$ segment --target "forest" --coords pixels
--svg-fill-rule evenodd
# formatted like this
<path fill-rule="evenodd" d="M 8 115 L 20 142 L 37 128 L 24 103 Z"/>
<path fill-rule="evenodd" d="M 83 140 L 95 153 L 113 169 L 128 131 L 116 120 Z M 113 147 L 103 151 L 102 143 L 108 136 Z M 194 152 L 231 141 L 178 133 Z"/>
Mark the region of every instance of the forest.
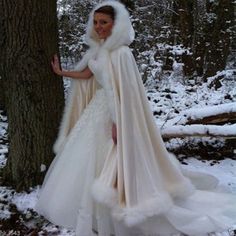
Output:
<path fill-rule="evenodd" d="M 185 168 L 191 170 L 200 170 L 206 173 L 210 173 L 220 179 L 221 186 L 236 194 L 236 49 L 236 2 L 231 0 L 123 0 L 121 2 L 128 8 L 135 33 L 135 40 L 130 46 L 137 62 L 156 124 L 160 130 L 167 149 L 176 155 Z M 37 214 L 34 209 L 43 179 L 50 164 L 54 157 L 52 147 L 57 135 L 64 106 L 70 85 L 70 79 L 55 75 L 51 68 L 50 61 L 55 53 L 59 54 L 62 67 L 66 69 L 73 69 L 83 56 L 88 47 L 85 41 L 85 34 L 89 13 L 99 0 L 57 0 L 46 1 L 0 0 L 0 165 L 0 236 L 27 235 L 66 235 L 71 236 L 75 235 L 73 231 L 56 226 Z M 236 235 L 236 228 L 222 235 Z"/>

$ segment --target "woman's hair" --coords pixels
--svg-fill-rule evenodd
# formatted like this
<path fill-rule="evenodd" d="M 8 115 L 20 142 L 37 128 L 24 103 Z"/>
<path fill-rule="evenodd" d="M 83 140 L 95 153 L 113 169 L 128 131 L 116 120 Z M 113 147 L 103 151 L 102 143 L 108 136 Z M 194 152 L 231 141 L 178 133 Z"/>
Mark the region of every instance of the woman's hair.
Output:
<path fill-rule="evenodd" d="M 96 9 L 94 13 L 102 13 L 108 15 L 113 19 L 111 20 L 115 20 L 115 11 L 113 7 L 108 5 L 104 5 L 106 6 L 103 6 L 97 9 L 97 11 Z"/>

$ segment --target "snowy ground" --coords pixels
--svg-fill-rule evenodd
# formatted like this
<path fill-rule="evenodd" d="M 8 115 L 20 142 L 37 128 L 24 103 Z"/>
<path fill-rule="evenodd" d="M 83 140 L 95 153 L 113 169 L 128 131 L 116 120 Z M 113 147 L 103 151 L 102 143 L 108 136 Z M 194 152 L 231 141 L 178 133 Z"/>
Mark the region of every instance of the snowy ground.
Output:
<path fill-rule="evenodd" d="M 13 190 L 5 187 L 0 187 L 0 223 L 2 219 L 10 218 L 12 215 L 12 205 L 16 205 L 17 209 L 22 215 L 18 220 L 20 220 L 29 228 L 24 232 L 28 232 L 24 235 L 31 235 L 30 233 L 36 230 L 37 234 L 41 236 L 46 235 L 71 236 L 75 236 L 74 232 L 69 230 L 58 227 L 48 222 L 41 218 L 36 214 L 32 211 L 36 203 L 39 190 L 39 187 L 36 187 L 29 192 L 31 193 L 17 193 Z M 199 171 L 213 175 L 218 178 L 220 182 L 219 184 L 221 189 L 224 189 L 224 191 L 232 192 L 236 194 L 236 161 L 231 159 L 227 159 L 223 160 L 218 163 L 214 163 L 213 161 L 206 161 L 202 162 L 194 158 L 190 158 L 185 161 L 184 168 L 191 170 L 195 170 Z M 12 233 L 4 234 L 0 227 L 0 236 L 9 235 L 22 235 L 21 233 L 17 234 L 20 230 L 12 228 Z M 227 235 L 226 233 L 221 235 Z"/>
<path fill-rule="evenodd" d="M 221 82 L 221 86 L 217 89 L 209 85 L 217 78 L 210 78 L 207 83 L 199 83 L 195 80 L 183 81 L 176 75 L 176 71 L 172 72 L 160 81 L 148 80 L 146 83 L 147 94 L 158 126 L 161 127 L 169 120 L 174 118 L 187 109 L 191 108 L 193 109 L 205 107 L 207 105 L 215 105 L 236 102 L 236 81 L 232 79 L 233 75 L 232 70 L 222 72 L 225 78 Z M 27 193 L 17 193 L 12 189 L 1 186 L 0 189 L 0 236 L 9 235 L 56 235 L 61 236 L 63 235 L 70 236 L 74 235 L 74 232 L 55 226 L 39 216 L 33 211 L 40 187 L 35 187 Z M 200 142 L 202 148 L 210 146 L 217 153 L 225 144 L 225 140 L 217 138 L 190 138 L 186 139 L 172 139 L 165 143 L 169 150 L 183 149 L 177 153 L 183 164 L 186 169 L 201 171 L 215 176 L 219 179 L 221 188 L 236 194 L 236 150 L 231 151 L 230 159 L 228 155 L 223 158 L 213 158 L 214 160 L 203 161 L 199 159 L 204 157 L 200 155 L 188 155 L 188 159 L 185 152 L 183 156 L 183 150 L 187 145 L 192 144 L 187 148 L 198 146 Z M 6 160 L 6 155 L 8 150 L 7 145 L 7 132 L 6 134 L 7 124 L 6 117 L 0 110 L 0 168 L 4 167 Z"/>

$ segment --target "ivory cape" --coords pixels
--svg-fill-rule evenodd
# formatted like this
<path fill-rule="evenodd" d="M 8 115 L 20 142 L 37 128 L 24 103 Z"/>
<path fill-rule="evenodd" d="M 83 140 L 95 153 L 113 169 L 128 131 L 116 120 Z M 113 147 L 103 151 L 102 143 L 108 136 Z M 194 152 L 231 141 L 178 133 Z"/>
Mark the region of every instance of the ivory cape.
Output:
<path fill-rule="evenodd" d="M 55 153 L 59 154 L 66 143 L 68 135 L 96 92 L 97 87 L 101 86 L 105 89 L 111 117 L 117 128 L 117 145 L 111 146 L 102 170 L 91 189 L 94 200 L 111 208 L 113 216 L 120 220 L 124 221 L 127 226 L 133 226 L 145 221 L 152 216 L 165 216 L 172 225 L 181 232 L 190 233 L 192 223 L 198 226 L 198 221 L 203 219 L 199 213 L 176 210 L 175 199 L 190 199 L 195 192 L 195 188 L 188 177 L 184 176 L 194 174 L 183 172 L 177 160 L 166 149 L 152 114 L 145 92 L 141 77 L 131 51 L 128 45 L 134 40 L 134 32 L 128 14 L 123 5 L 115 1 L 107 1 L 98 5 L 91 13 L 89 20 L 86 36 L 90 48 L 75 69 L 82 70 L 88 66 L 93 73 L 93 77 L 87 80 L 73 80 L 58 137 L 54 146 Z M 99 40 L 93 28 L 93 19 L 94 11 L 104 5 L 111 5 L 116 11 L 115 23 L 111 35 L 105 42 Z M 218 228 L 212 223 L 215 219 L 214 214 L 209 218 L 204 218 L 205 229 L 195 227 L 195 233 L 189 235 L 199 235 L 199 232 L 210 232 Z M 221 216 L 222 228 L 226 227 L 234 221 L 224 220 Z M 213 187 L 216 183 L 215 179 L 209 177 L 208 181 Z M 176 211 L 179 215 L 180 219 L 176 216 Z"/>
<path fill-rule="evenodd" d="M 124 12 L 118 13 L 112 35 L 104 42 L 97 43 L 93 39 L 94 36 L 89 36 L 91 48 L 90 49 L 76 68 L 78 70 L 84 70 L 88 65 L 95 77 L 88 80 L 72 80 L 72 89 L 69 96 L 58 138 L 53 148 L 57 153 L 66 141 L 66 138 L 92 97 L 96 89 L 96 81 L 99 81 L 105 88 L 109 100 L 113 100 L 112 104 L 114 108 L 117 131 L 117 146 L 114 147 L 108 157 L 100 176 L 95 182 L 93 189 L 95 199 L 101 203 L 104 203 L 113 208 L 113 212 L 116 217 L 124 219 L 127 225 L 131 225 L 136 224 L 153 215 L 162 213 L 168 210 L 172 204 L 172 196 L 179 196 L 183 197 L 192 193 L 193 187 L 189 180 L 182 175 L 179 165 L 170 160 L 171 156 L 166 149 L 154 120 L 145 92 L 141 77 L 134 58 L 130 49 L 126 45 L 132 41 L 134 36 L 133 30 L 128 17 Z M 109 1 L 109 4 L 116 8 L 123 8 L 122 5 L 114 1 Z M 92 27 L 88 27 L 88 31 L 87 35 L 96 35 Z M 99 5 L 96 9 L 102 5 L 106 5 L 106 2 Z M 93 18 L 90 17 L 89 26 L 90 25 Z M 122 36 L 117 38 L 118 34 Z M 123 35 L 119 33 L 123 31 Z"/>
<path fill-rule="evenodd" d="M 167 211 L 172 204 L 171 196 L 179 196 L 183 197 L 192 192 L 193 188 L 189 180 L 185 178 L 176 162 L 170 161 L 171 157 L 166 149 L 154 120 L 135 61 L 131 52 L 127 46 L 123 46 L 109 53 L 104 52 L 100 52 L 98 64 L 96 70 L 90 65 L 95 77 L 101 77 L 96 79 L 101 81 L 109 75 L 112 82 L 114 95 L 117 133 L 117 143 L 108 157 L 100 176 L 93 187 L 94 196 L 99 202 L 103 202 L 115 208 L 114 214 L 125 219 L 126 223 L 129 225 L 135 224 L 147 217 Z M 59 151 L 58 142 L 62 140 L 62 135 L 66 137 L 85 108 L 95 91 L 96 83 L 95 78 L 84 81 L 73 81 L 73 87 L 66 110 L 60 132 L 64 128 L 55 146 Z M 106 57 L 110 58 L 106 65 L 107 71 L 99 63 L 107 59 Z"/>

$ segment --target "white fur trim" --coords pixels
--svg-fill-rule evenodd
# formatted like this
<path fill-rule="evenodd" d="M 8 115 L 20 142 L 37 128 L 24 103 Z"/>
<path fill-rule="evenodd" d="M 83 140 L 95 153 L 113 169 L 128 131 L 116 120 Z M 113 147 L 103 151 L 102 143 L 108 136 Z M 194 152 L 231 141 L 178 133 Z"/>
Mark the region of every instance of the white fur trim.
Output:
<path fill-rule="evenodd" d="M 95 180 L 92 186 L 92 187 L 91 191 L 93 199 L 99 203 L 103 204 L 111 208 L 112 207 L 116 206 L 118 203 L 117 191 L 115 189 L 105 185 L 99 180 Z"/>
<path fill-rule="evenodd" d="M 163 193 L 159 194 L 152 198 L 147 200 L 140 204 L 134 207 L 122 207 L 118 205 L 118 201 L 117 192 L 115 189 L 105 185 L 99 179 L 95 180 L 91 190 L 93 198 L 99 203 L 103 204 L 111 208 L 112 208 L 112 213 L 113 217 L 120 221 L 124 221 L 125 224 L 129 227 L 131 227 L 145 221 L 149 217 L 163 213 L 167 211 L 172 207 L 173 203 L 171 197 L 167 193 Z"/>
<path fill-rule="evenodd" d="M 87 27 L 86 36 L 86 40 L 88 44 L 91 48 L 101 46 L 101 48 L 109 50 L 113 50 L 123 45 L 129 45 L 134 39 L 135 34 L 131 22 L 129 18 L 129 14 L 124 5 L 121 3 L 117 1 L 104 1 L 96 6 L 90 14 L 90 15 Z M 113 7 L 115 11 L 115 22 L 113 27 L 111 36 L 108 37 L 104 43 L 98 38 L 97 34 L 94 30 L 93 23 L 93 18 L 95 10 L 106 5 L 108 5 Z M 103 43 L 102 45 L 100 44 Z"/>
<path fill-rule="evenodd" d="M 64 111 L 60 125 L 59 130 L 58 136 L 53 146 L 53 150 L 56 155 L 63 147 L 66 139 L 66 138 L 68 134 L 68 128 L 67 128 L 69 123 L 70 117 L 70 112 L 72 108 L 72 103 L 75 91 L 75 86 L 71 86 L 72 88 L 70 91 L 70 92 L 66 101 L 66 104 L 64 108 Z"/>
<path fill-rule="evenodd" d="M 127 207 L 123 208 L 117 207 L 113 209 L 112 213 L 114 217 L 118 220 L 123 220 L 128 227 L 131 227 L 145 221 L 147 218 L 167 212 L 173 205 L 173 204 L 172 200 L 168 194 L 164 193 L 163 193 L 146 201 L 141 204 L 134 207 Z"/>

